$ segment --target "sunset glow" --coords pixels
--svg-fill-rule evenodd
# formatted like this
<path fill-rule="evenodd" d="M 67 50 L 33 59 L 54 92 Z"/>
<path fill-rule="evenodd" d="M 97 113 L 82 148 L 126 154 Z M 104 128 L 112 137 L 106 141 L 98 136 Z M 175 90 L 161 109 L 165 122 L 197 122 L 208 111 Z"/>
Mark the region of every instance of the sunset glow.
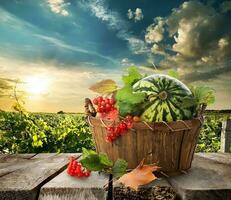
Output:
<path fill-rule="evenodd" d="M 26 92 L 33 95 L 39 95 L 44 94 L 48 92 L 49 82 L 50 82 L 48 77 L 42 76 L 33 76 L 31 77 L 30 77 L 26 80 L 25 87 Z"/>

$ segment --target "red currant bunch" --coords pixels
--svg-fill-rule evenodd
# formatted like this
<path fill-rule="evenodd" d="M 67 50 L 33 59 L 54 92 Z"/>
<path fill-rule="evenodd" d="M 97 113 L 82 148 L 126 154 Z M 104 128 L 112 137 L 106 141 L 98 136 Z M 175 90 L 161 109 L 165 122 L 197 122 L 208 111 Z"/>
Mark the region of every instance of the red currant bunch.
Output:
<path fill-rule="evenodd" d="M 129 116 L 127 116 L 127 117 L 115 126 L 110 126 L 106 128 L 107 132 L 107 135 L 105 139 L 107 143 L 108 142 L 110 143 L 112 142 L 118 137 L 122 135 L 127 133 L 128 129 L 132 128 L 133 124 L 133 118 Z"/>
<path fill-rule="evenodd" d="M 81 164 L 82 163 L 80 163 L 72 157 L 71 156 L 70 161 L 67 169 L 67 173 L 71 176 L 82 177 L 89 177 L 91 172 L 83 167 Z"/>
<path fill-rule="evenodd" d="M 116 109 L 115 106 L 115 100 L 112 98 L 104 98 L 101 96 L 99 96 L 94 99 L 93 100 L 93 104 L 97 106 L 97 112 L 102 114 L 103 115 L 104 115 Z"/>

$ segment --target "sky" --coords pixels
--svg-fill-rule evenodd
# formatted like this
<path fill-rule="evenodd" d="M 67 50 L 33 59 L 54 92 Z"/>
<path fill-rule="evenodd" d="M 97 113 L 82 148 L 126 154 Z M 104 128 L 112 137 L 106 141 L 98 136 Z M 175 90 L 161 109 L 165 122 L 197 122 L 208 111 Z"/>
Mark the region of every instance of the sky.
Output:
<path fill-rule="evenodd" d="M 209 107 L 215 109 L 231 109 L 231 1 L 200 0 L 190 1 L 168 0 L 61 0 L 0 0 L 0 83 L 5 81 L 11 84 L 18 82 L 17 86 L 18 94 L 23 90 L 26 94 L 24 98 L 26 110 L 34 112 L 56 112 L 62 110 L 68 112 L 83 112 L 84 98 L 97 96 L 88 89 L 92 84 L 103 79 L 113 79 L 120 84 L 121 74 L 125 73 L 128 66 L 135 65 L 143 72 L 148 74 L 157 73 L 165 73 L 169 70 L 176 70 L 184 83 L 194 85 L 208 85 L 216 90 L 216 103 Z M 0 109 L 10 110 L 14 99 L 4 87 L 0 91 Z"/>

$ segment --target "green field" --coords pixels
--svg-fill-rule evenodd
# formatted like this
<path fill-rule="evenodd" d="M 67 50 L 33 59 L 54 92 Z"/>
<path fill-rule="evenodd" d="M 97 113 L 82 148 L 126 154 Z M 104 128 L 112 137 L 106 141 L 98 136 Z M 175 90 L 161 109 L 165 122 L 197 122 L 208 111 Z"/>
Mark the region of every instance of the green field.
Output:
<path fill-rule="evenodd" d="M 47 152 L 80 152 L 83 147 L 88 148 L 93 148 L 93 144 L 91 134 L 88 126 L 85 120 L 83 115 L 79 114 L 58 114 L 36 113 L 24 113 L 22 114 L 18 113 L 0 112 L 0 152 L 19 153 L 29 153 L 36 152 L 34 153 Z"/>
<path fill-rule="evenodd" d="M 37 113 L 22 113 L 24 114 L 9 112 L 0 112 L 0 152 L 7 153 L 20 153 L 61 152 L 80 152 L 83 147 L 88 148 L 94 148 L 91 133 L 83 115 L 81 114 L 59 114 Z M 220 146 L 220 139 L 221 125 L 223 120 L 231 117 L 231 114 L 227 113 L 208 112 L 206 115 L 205 122 L 202 129 L 196 151 L 199 152 L 215 152 L 219 150 Z"/>

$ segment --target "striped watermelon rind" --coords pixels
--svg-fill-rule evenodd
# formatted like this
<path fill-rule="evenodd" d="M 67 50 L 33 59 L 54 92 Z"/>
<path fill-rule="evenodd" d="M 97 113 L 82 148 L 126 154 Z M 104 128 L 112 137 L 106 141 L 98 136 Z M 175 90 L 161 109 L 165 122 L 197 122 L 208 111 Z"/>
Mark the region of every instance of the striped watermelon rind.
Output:
<path fill-rule="evenodd" d="M 192 108 L 182 108 L 181 104 L 184 97 L 193 96 L 189 88 L 179 80 L 164 74 L 155 74 L 144 78 L 137 82 L 133 86 L 133 91 L 136 93 L 144 93 L 148 96 L 149 104 L 141 116 L 141 119 L 147 122 L 157 122 L 164 121 L 168 122 L 172 121 L 179 120 L 191 119 L 193 116 L 193 112 Z"/>

